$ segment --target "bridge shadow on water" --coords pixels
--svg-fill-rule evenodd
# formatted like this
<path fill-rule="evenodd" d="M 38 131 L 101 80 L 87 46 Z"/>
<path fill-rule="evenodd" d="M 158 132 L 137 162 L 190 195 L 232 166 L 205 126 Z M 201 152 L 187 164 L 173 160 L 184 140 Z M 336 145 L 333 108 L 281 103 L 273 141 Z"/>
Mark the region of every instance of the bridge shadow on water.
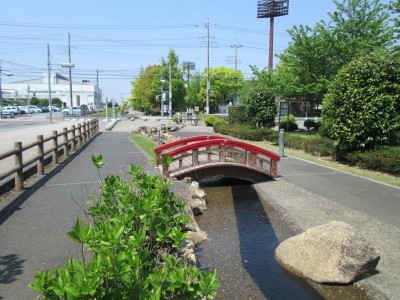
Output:
<path fill-rule="evenodd" d="M 280 266 L 274 257 L 274 252 L 279 243 L 268 217 L 260 200 L 256 192 L 251 185 L 233 185 L 231 188 L 236 219 L 239 240 L 239 244 L 243 267 L 248 273 L 261 291 L 269 299 L 323 299 L 318 292 L 313 289 L 305 280 L 289 272 Z"/>
<path fill-rule="evenodd" d="M 207 196 L 209 209 L 198 219 L 201 229 L 207 231 L 212 241 L 199 247 L 195 252 L 198 259 L 198 266 L 203 269 L 217 268 L 217 273 L 222 285 L 218 290 L 218 299 L 323 299 L 320 294 L 316 291 L 303 279 L 283 269 L 274 258 L 274 252 L 279 243 L 261 202 L 256 192 L 248 182 L 229 179 L 205 184 L 205 188 Z"/>

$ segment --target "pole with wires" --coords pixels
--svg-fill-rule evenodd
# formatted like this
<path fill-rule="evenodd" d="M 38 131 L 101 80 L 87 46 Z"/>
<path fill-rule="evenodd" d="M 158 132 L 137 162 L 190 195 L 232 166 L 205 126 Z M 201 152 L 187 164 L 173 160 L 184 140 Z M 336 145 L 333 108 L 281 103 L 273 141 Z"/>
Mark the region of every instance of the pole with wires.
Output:
<path fill-rule="evenodd" d="M 52 123 L 52 108 L 51 89 L 51 71 L 50 54 L 50 50 L 49 45 L 47 45 L 48 67 L 48 101 L 49 107 L 50 119 L 50 123 Z"/>

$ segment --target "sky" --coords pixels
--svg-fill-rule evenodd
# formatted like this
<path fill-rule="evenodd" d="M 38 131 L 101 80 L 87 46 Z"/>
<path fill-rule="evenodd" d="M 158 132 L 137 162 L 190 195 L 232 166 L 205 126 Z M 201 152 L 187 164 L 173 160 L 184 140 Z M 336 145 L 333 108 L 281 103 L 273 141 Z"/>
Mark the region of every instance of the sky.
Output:
<path fill-rule="evenodd" d="M 196 1 L 190 0 L 154 1 L 120 0 L 109 1 L 91 0 L 59 0 L 55 1 L 41 0 L 1 0 L 0 5 L 0 61 L 2 70 L 13 74 L 13 76 L 2 76 L 2 82 L 11 82 L 42 77 L 42 73 L 47 71 L 47 45 L 49 45 L 52 70 L 68 77 L 68 70 L 61 67 L 62 63 L 68 62 L 68 32 L 71 37 L 71 61 L 76 65 L 72 72 L 72 79 L 76 81 L 89 80 L 94 84 L 98 70 L 100 87 L 103 92 L 103 98 L 115 99 L 119 102 L 129 96 L 132 89 L 131 81 L 139 75 L 141 68 L 160 63 L 162 58 L 167 56 L 170 49 L 174 49 L 181 62 L 186 61 L 195 62 L 196 71 L 202 72 L 207 65 L 206 26 L 209 22 L 211 40 L 210 55 L 210 68 L 222 67 L 234 68 L 235 48 L 231 45 L 241 45 L 237 49 L 238 68 L 248 79 L 252 75 L 249 65 L 255 65 L 260 69 L 266 68 L 268 61 L 269 19 L 257 19 L 257 0 L 208 0 Z M 314 26 L 319 20 L 329 20 L 328 13 L 335 10 L 334 0 L 291 0 L 289 6 L 289 15 L 275 18 L 274 54 L 282 53 L 292 39 L 286 31 L 296 25 L 305 25 Z M 278 63 L 278 58 L 274 58 L 274 63 Z M 382 0 L 382 4 L 390 1 Z"/>

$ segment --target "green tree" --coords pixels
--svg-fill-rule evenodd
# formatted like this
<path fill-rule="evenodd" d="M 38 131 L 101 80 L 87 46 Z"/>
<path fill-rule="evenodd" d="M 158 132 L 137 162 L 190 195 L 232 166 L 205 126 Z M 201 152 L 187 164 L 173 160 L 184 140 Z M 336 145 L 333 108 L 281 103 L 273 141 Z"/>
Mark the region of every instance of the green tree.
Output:
<path fill-rule="evenodd" d="M 357 57 L 375 52 L 390 47 L 393 43 L 394 37 L 393 28 L 389 26 L 389 15 L 387 6 L 382 4 L 377 0 L 344 0 L 340 2 L 335 0 L 336 10 L 330 14 L 330 23 L 318 22 L 314 28 L 302 25 L 294 27 L 288 31 L 292 39 L 287 49 L 279 56 L 281 63 L 278 68 L 278 73 L 281 77 L 282 82 L 288 81 L 287 88 L 283 91 L 287 94 L 319 104 L 327 91 L 329 84 L 337 73 L 339 69 Z"/>
<path fill-rule="evenodd" d="M 202 102 L 200 98 L 199 99 L 199 95 L 201 88 L 201 84 L 203 76 L 205 76 L 202 74 L 204 73 L 196 72 L 190 76 L 191 78 L 189 82 L 187 84 L 187 93 L 186 97 L 187 101 L 186 100 L 188 107 L 194 108 L 193 107 L 197 106 L 201 107 L 202 106 Z"/>
<path fill-rule="evenodd" d="M 173 49 L 171 49 L 168 54 L 167 59 L 162 58 L 162 67 L 156 73 L 153 82 L 153 88 L 156 90 L 161 90 L 161 85 L 163 85 L 163 91 L 169 92 L 169 83 L 170 73 L 171 71 L 172 95 L 172 105 L 174 110 L 178 110 L 182 109 L 186 107 L 186 100 L 185 102 L 186 92 L 185 83 L 183 79 L 184 74 L 183 68 L 179 63 L 179 58 Z"/>
<path fill-rule="evenodd" d="M 340 70 L 323 102 L 323 126 L 330 137 L 337 140 L 339 148 L 345 151 L 372 148 L 382 145 L 390 145 L 400 142 L 400 81 L 400 60 L 398 56 L 378 53 L 356 59 Z"/>
<path fill-rule="evenodd" d="M 153 83 L 154 79 L 157 75 L 162 66 L 156 65 L 152 65 L 147 67 L 144 73 L 139 75 L 137 79 L 131 82 L 133 86 L 131 93 L 133 100 L 131 104 L 133 106 L 137 109 L 144 112 L 148 113 L 151 108 L 156 107 L 157 104 L 155 100 L 156 94 Z"/>
<path fill-rule="evenodd" d="M 400 37 L 400 20 L 399 16 L 400 12 L 400 1 L 396 0 L 398 1 L 392 1 L 389 6 L 389 8 L 391 11 L 393 15 L 393 16 L 392 20 L 394 24 L 393 28 L 394 26 L 395 37 L 397 41 L 397 46 L 396 44 L 395 48 L 398 52 L 400 49 L 399 41 Z"/>
<path fill-rule="evenodd" d="M 274 91 L 269 87 L 262 84 L 254 84 L 248 91 L 244 100 L 245 104 L 247 108 L 248 118 L 249 122 L 258 127 L 267 127 L 269 128 L 274 126 L 275 117 L 277 113 L 277 105 Z"/>
<path fill-rule="evenodd" d="M 217 68 L 210 68 L 210 102 L 209 100 L 210 107 L 210 111 L 216 112 L 218 108 L 218 105 L 224 104 L 228 104 L 230 102 L 234 102 L 236 93 L 242 88 L 244 76 L 240 70 L 236 71 L 231 68 L 219 67 Z M 203 77 L 200 90 L 199 97 L 204 105 L 206 104 L 207 78 Z"/>

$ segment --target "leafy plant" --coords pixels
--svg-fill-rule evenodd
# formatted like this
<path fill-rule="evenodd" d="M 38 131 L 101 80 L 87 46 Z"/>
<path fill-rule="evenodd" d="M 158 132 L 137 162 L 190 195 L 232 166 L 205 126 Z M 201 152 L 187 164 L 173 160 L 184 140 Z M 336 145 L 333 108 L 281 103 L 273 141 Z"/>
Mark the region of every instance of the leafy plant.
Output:
<path fill-rule="evenodd" d="M 70 259 L 64 267 L 37 273 L 30 287 L 41 292 L 44 298 L 49 299 L 193 299 L 204 297 L 212 299 L 217 293 L 213 290 L 219 286 L 215 271 L 202 272 L 194 266 L 187 265 L 177 254 L 177 248 L 181 247 L 187 234 L 182 231 L 184 224 L 188 222 L 188 217 L 182 212 L 185 204 L 176 200 L 176 196 L 168 189 L 170 182 L 159 176 L 151 176 L 145 173 L 142 168 L 131 165 L 130 182 L 124 180 L 118 176 L 110 176 L 104 179 L 99 197 L 93 199 L 89 212 L 92 219 L 91 224 L 85 225 L 81 219 L 77 220 L 75 225 L 67 235 L 74 241 L 82 245 L 82 261 Z M 91 158 L 97 168 L 105 164 L 99 156 Z"/>

